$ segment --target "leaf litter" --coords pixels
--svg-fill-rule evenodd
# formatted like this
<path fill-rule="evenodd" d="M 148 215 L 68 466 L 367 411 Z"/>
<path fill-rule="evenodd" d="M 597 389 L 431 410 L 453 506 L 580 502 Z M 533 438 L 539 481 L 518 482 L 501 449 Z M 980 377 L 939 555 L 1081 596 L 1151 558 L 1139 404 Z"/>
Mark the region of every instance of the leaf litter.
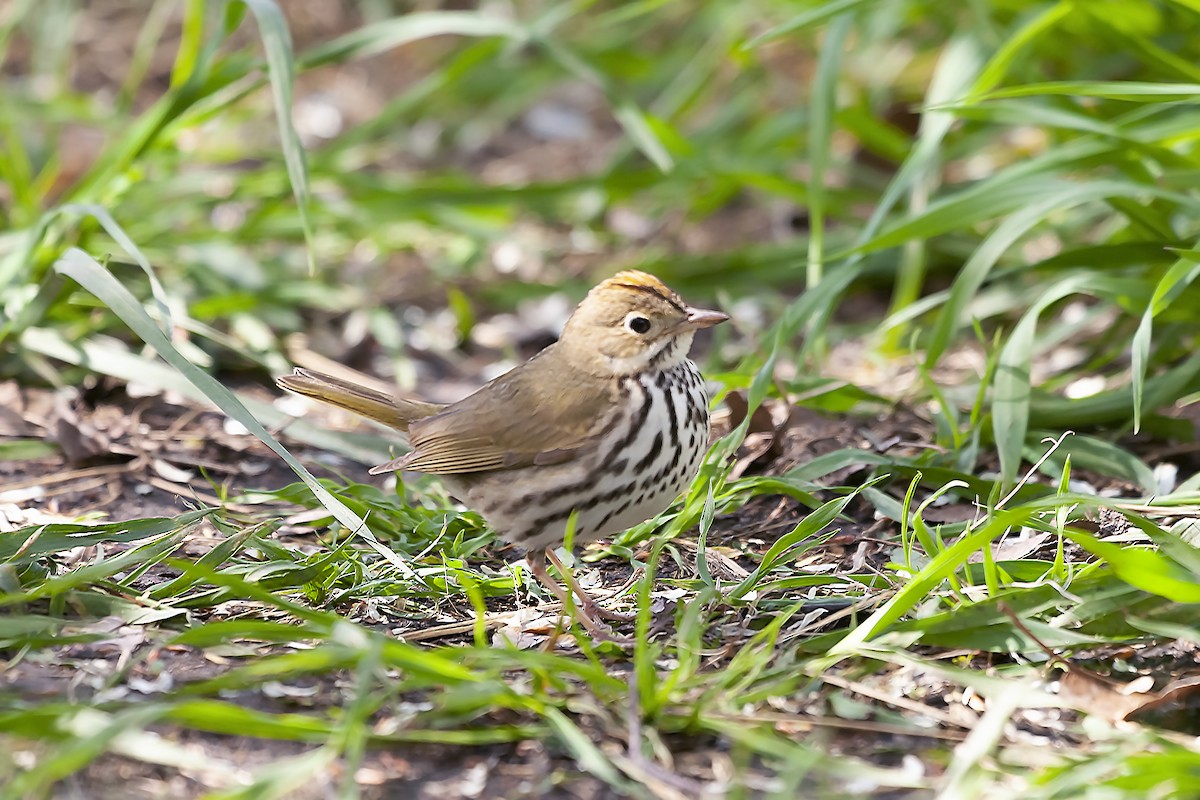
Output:
<path fill-rule="evenodd" d="M 887 796 L 951 787 L 994 753 L 1019 766 L 1045 765 L 1047 745 L 1102 759 L 1103 736 L 1089 742 L 1072 707 L 1108 724 L 1164 706 L 1187 717 L 1195 658 L 1179 548 L 1168 558 L 1130 559 L 1120 567 L 1147 585 L 1174 580 L 1165 599 L 1115 580 L 1086 545 L 1143 545 L 1152 537 L 1106 506 L 1080 508 L 1073 499 L 1063 521 L 1035 503 L 1053 492 L 1054 473 L 1033 475 L 1007 503 L 1030 509 L 1008 537 L 994 539 L 940 574 L 939 553 L 1001 506 L 970 480 L 1001 469 L 987 447 L 958 471 L 922 457 L 955 451 L 935 413 L 886 402 L 874 414 L 838 413 L 850 394 L 900 397 L 921 384 L 919 369 L 890 375 L 840 343 L 828 363 L 829 384 L 785 386 L 805 407 L 772 401 L 756 409 L 709 525 L 694 505 L 659 551 L 645 529 L 576 560 L 580 581 L 617 592 L 651 564 L 656 578 L 641 603 L 653 645 L 645 657 L 593 650 L 560 629 L 561 615 L 513 572 L 514 555 L 496 548 L 477 518 L 450 508 L 436 486 L 410 477 L 393 489 L 368 482 L 361 459 L 380 434 L 346 420 L 318 417 L 321 429 L 366 431 L 327 450 L 297 422 L 281 433 L 345 499 L 396 533 L 395 548 L 414 558 L 422 582 L 407 583 L 348 539 L 279 462 L 244 430 L 171 391 L 104 380 L 75 397 L 1 384 L 5 443 L 42 445 L 35 457 L 0 461 L 0 499 L 15 546 L 0 569 L 4 592 L 92 570 L 60 594 L 11 601 L 0 636 L 21 648 L 2 678 L 13 697 L 61 725 L 82 741 L 119 728 L 105 755 L 66 781 L 71 790 L 103 796 L 187 796 L 269 782 L 290 767 L 306 781 L 293 796 L 328 796 L 348 774 L 364 796 L 478 797 L 542 790 L 564 796 L 702 796 L 738 781 L 752 794 L 786 793 L 788 787 Z M 478 138 L 455 156 L 494 186 L 589 176 L 618 140 L 602 91 L 577 102 L 542 101 L 516 127 Z M 517 358 L 528 356 L 553 332 L 552 308 L 474 329 L 470 342 L 459 342 L 459 315 L 415 313 L 408 331 L 427 329 L 426 347 L 413 347 L 423 388 L 460 396 L 499 360 L 491 345 L 528 330 Z M 727 212 L 698 222 L 682 212 L 655 218 L 616 204 L 607 221 L 631 249 L 651 242 L 683 257 L 793 233 L 792 207 L 782 204 L 768 231 L 754 203 L 734 201 Z M 491 259 L 506 276 L 557 283 L 615 255 L 547 226 L 518 219 Z M 828 529 L 788 550 L 736 603 L 713 593 L 741 584 L 816 504 L 882 477 L 890 478 L 855 496 Z M 1194 507 L 1146 503 L 1136 482 L 1072 467 L 1074 485 L 1166 526 L 1195 519 Z M 290 350 L 296 359 L 321 351 L 376 372 L 364 341 L 338 331 L 367 323 L 327 317 L 311 321 L 313 339 Z M 417 280 L 425 260 L 412 257 L 382 285 L 396 306 L 440 303 L 442 280 Z M 935 383 L 969 387 L 986 366 L 979 347 L 961 347 L 939 363 Z M 331 103 L 314 93 L 297 115 L 302 136 L 317 142 L 338 127 Z M 843 634 L 878 613 L 895 623 L 848 658 L 824 659 Z M 1080 352 L 1063 347 L 1038 356 L 1033 372 L 1048 381 Z M 1143 455 L 1156 471 L 1163 457 L 1195 468 L 1195 447 L 1177 443 Z M 363 82 L 319 72 L 303 75 L 341 100 Z M 99 150 L 85 135 L 60 180 L 67 184 Z M 319 30 L 323 4 L 308 4 L 294 31 L 298 43 Z M 1053 685 L 1051 653 L 1070 648 L 1072 665 L 1094 661 L 1097 670 L 1071 669 Z M 842 304 L 838 315 L 878 319 L 870 299 Z M 749 412 L 744 397 L 730 394 L 728 430 Z M 374 117 L 388 98 L 371 97 L 345 116 Z M 906 581 L 926 576 L 935 589 L 921 597 L 904 596 Z M 107 74 L 115 61 L 97 57 L 76 79 Z M 229 202 L 212 219 L 237 226 L 245 215 Z M 392 168 L 428 166 L 395 147 Z M 45 741 L 19 737 L 27 761 Z M 363 67 L 409 79 L 391 63 Z M 195 509 L 206 514 L 174 527 L 168 524 Z M 114 724 L 131 710 L 151 720 Z M 567 251 L 560 263 L 540 256 L 557 248 Z M 931 498 L 954 480 L 968 484 Z M 1151 630 L 1169 644 L 1137 638 Z M 175 689 L 172 703 L 148 704 Z M 1151 725 L 1176 726 L 1168 713 Z"/>
<path fill-rule="evenodd" d="M 7 483 L 24 486 L 34 475 L 65 476 L 52 496 L 37 500 L 74 518 L 100 513 L 112 519 L 135 518 L 151 511 L 169 516 L 216 494 L 210 479 L 175 464 L 217 464 L 221 459 L 263 460 L 255 479 L 282 483 L 283 473 L 247 437 L 229 432 L 218 415 L 197 409 L 181 417 L 151 400 L 139 400 L 134 414 L 120 407 L 133 401 L 97 404 L 94 430 L 114 430 L 108 455 L 129 459 L 100 476 L 124 490 L 102 495 L 88 482 L 98 476 L 80 469 L 76 474 L 55 472 L 60 459 L 5 464 Z M 954 683 L 912 664 L 848 679 L 833 671 L 815 677 L 832 692 L 788 701 L 789 690 L 764 697 L 762 709 L 730 717 L 773 725 L 779 731 L 826 731 L 846 752 L 869 752 L 885 743 L 959 740 L 985 709 Z M 106 663 L 91 685 L 109 700 L 167 692 L 202 675 L 217 679 L 252 653 L 276 655 L 290 650 L 267 645 L 246 651 L 235 645 L 219 656 L 221 649 L 162 646 L 161 634 L 147 637 L 145 626 L 122 624 L 120 615 L 61 631 L 62 634 L 84 639 L 53 650 L 54 662 L 71 670 L 92 670 Z M 776 403 L 772 417 L 758 415 L 770 441 L 749 439 L 737 457 L 743 476 L 785 475 L 815 457 L 837 451 L 894 451 L 903 442 L 920 443 L 919 418 L 825 419 L 810 413 L 783 414 Z M 757 557 L 808 512 L 801 502 L 769 495 L 755 498 L 730 514 L 719 514 L 704 549 L 708 572 L 725 583 L 744 579 Z M 883 535 L 894 523 L 864 503 L 839 524 L 826 545 L 795 563 L 795 569 L 808 576 L 829 575 L 833 594 L 801 594 L 814 599 L 835 596 L 848 585 L 840 576 L 865 576 L 888 583 L 888 564 L 898 556 L 889 536 Z M 1176 709 L 1190 697 L 1190 681 L 1178 682 L 1159 693 L 1129 692 L 1072 669 L 1058 681 L 1057 695 L 1069 706 L 1116 721 L 1163 706 Z M 501 649 L 576 651 L 579 646 L 551 604 L 508 609 L 511 596 L 488 597 L 490 644 Z M 478 628 L 472 603 L 433 598 L 410 612 L 428 621 L 440 617 L 448 621 L 425 627 L 394 627 L 393 613 L 369 613 L 362 604 L 340 605 L 339 614 L 390 632 L 406 642 L 469 642 Z M 656 636 L 670 636 L 679 603 L 694 602 L 698 543 L 686 534 L 667 546 L 679 555 L 662 561 L 649 599 L 662 625 L 651 626 Z M 751 614 L 725 612 L 709 622 L 721 646 L 707 655 L 703 669 L 726 669 L 760 636 L 754 602 L 779 607 L 774 592 L 752 599 Z M 344 703 L 336 672 L 309 685 L 263 684 L 258 693 L 237 693 L 240 703 L 271 713 L 284 712 L 289 701 L 318 709 L 324 702 Z M 821 608 L 819 602 L 794 614 L 779 641 L 803 642 L 846 624 L 854 615 L 834 619 L 849 603 Z M 194 606 L 187 615 L 214 620 L 288 620 L 289 615 L 250 601 Z M 1061 735 L 1063 724 L 1052 712 L 1034 707 L 1017 712 L 1008 738 L 1020 743 L 1027 728 L 1032 741 Z M 615 591 L 631 576 L 611 558 L 577 564 L 583 580 Z M 287 519 L 289 547 L 296 552 L 320 553 L 304 544 L 316 532 L 310 524 L 324 518 L 320 509 L 294 512 Z M 1044 533 L 1030 536 L 1018 551 L 1014 539 L 997 545 L 997 558 L 1049 557 L 1055 539 Z M 220 541 L 220 532 L 205 524 L 182 541 L 179 554 L 200 557 Z M 180 573 L 170 566 L 151 567 L 131 585 L 150 590 Z M 226 505 L 227 513 L 286 513 L 287 503 Z M 855 479 L 867 465 L 851 462 L 826 476 L 836 486 Z M 5 678 L 10 689 L 32 686 L 27 666 L 19 662 Z M 366 787 L 383 774 L 393 774 L 369 760 L 359 769 Z M 428 775 L 429 792 L 448 791 L 455 783 Z M 165 476 L 155 459 L 130 455 L 155 451 L 172 467 Z M 186 423 L 158 429 L 153 421 L 167 414 Z M 215 755 L 224 737 L 194 740 Z M 495 770 L 469 755 L 463 770 Z M 469 559 L 494 564 L 487 551 L 475 551 Z M 668 796 L 679 788 L 667 780 L 658 796 Z M 111 556 L 125 546 L 94 545 Z M 1107 538 L 1129 532 L 1129 525 L 1116 525 Z M 992 656 L 963 654 L 970 665 Z M 492 759 L 511 760 L 492 745 Z M 104 420 L 137 420 L 112 426 Z M 724 425 L 738 423 L 736 413 Z"/>

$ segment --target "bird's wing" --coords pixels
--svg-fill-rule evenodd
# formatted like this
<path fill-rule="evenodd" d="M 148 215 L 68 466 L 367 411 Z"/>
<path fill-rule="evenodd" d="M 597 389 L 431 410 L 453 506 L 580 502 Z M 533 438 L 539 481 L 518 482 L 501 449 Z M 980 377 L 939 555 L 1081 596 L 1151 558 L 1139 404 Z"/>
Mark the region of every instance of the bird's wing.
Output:
<path fill-rule="evenodd" d="M 412 451 L 402 458 L 371 469 L 374 474 L 401 469 L 436 474 L 458 474 L 563 462 L 595 440 L 614 411 L 616 384 L 565 368 L 539 356 L 482 387 L 479 391 L 432 416 L 413 422 L 408 430 Z"/>

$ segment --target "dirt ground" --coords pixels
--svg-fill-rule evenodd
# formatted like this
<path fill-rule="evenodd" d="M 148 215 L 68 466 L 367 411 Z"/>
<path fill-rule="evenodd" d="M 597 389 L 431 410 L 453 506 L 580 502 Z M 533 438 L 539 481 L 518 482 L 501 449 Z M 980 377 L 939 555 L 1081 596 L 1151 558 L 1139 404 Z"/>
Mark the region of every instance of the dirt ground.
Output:
<path fill-rule="evenodd" d="M 101 387 L 71 402 L 46 390 L 21 388 L 2 383 L 4 437 L 43 438 L 59 442 L 64 453 L 35 460 L 0 462 L 0 520 L 6 528 L 86 517 L 104 521 L 176 515 L 193 508 L 221 504 L 220 487 L 276 489 L 295 480 L 289 469 L 258 441 L 227 425 L 220 413 L 155 397 L 133 399 L 117 387 Z M 472 747 L 429 744 L 371 748 L 352 778 L 366 797 L 466 798 L 481 797 L 545 797 L 596 798 L 620 796 L 603 782 L 579 770 L 568 754 L 534 740 Z M 166 673 L 175 685 L 216 677 L 229 667 L 197 647 L 161 647 L 141 629 L 117 623 L 109 639 L 46 649 L 35 659 L 18 660 L 2 677 L 3 691 L 28 699 L 99 697 L 119 685 L 153 687 Z M 204 733 L 162 723 L 150 729 L 188 754 L 192 764 L 155 764 L 109 752 L 63 783 L 64 796 L 95 798 L 190 798 L 227 781 L 211 773 L 227 769 L 230 786 L 255 769 L 310 750 L 307 744 Z M 741 474 L 779 474 L 822 453 L 845 448 L 915 454 L 933 438 L 929 422 L 902 408 L 870 418 L 835 418 L 770 403 L 757 417 L 735 468 Z M 764 551 L 808 512 L 787 497 L 764 496 L 715 521 L 708 541 L 713 572 L 729 579 L 745 576 Z M 855 503 L 834 538 L 808 555 L 805 570 L 835 574 L 884 572 L 895 545 L 892 521 L 876 519 L 871 505 Z M 822 714 L 814 713 L 818 731 L 835 749 L 871 757 L 879 763 L 903 763 L 902 754 L 964 736 L 962 724 L 931 728 L 926 743 L 888 729 L 821 727 Z M 374 617 L 363 606 L 337 609 L 348 617 L 410 639 L 435 643 L 468 642 L 472 609 L 443 603 L 421 631 Z M 731 765 L 727 745 L 702 737 L 682 737 L 672 743 L 678 773 L 696 790 Z M 338 678 L 327 676 L 302 686 L 302 696 L 243 692 L 232 698 L 244 706 L 277 713 L 345 702 Z M 631 577 L 627 564 L 610 558 L 584 565 L 580 578 L 586 583 L 615 589 Z M 729 659 L 752 634 L 735 615 L 717 623 Z M 941 720 L 952 707 L 948 686 L 928 677 L 927 708 Z M 181 555 L 200 557 L 219 539 L 203 524 L 185 539 Z M 302 523 L 279 530 L 289 545 L 322 545 Z M 935 510 L 930 521 L 949 522 L 970 517 L 973 507 L 951 505 Z M 321 476 L 324 462 L 316 450 L 288 440 L 285 428 L 283 438 Z M 337 475 L 371 482 L 364 465 L 340 459 Z M 861 466 L 825 477 L 827 486 L 855 485 Z M 514 554 L 494 545 L 479 554 L 479 560 L 500 566 Z M 337 791 L 334 785 L 309 785 L 295 791 L 294 797 L 326 797 Z M 624 731 L 595 730 L 596 740 L 620 752 Z M 736 398 L 718 417 L 718 428 L 727 430 L 743 404 Z M 501 614 L 517 607 L 513 597 L 491 600 L 488 611 Z M 669 631 L 674 607 L 665 603 L 657 616 L 663 632 Z M 688 534 L 674 543 L 682 552 L 694 552 L 695 540 Z M 669 579 L 678 567 L 669 559 L 662 563 L 661 577 Z M 265 511 L 284 516 L 299 509 L 278 505 Z M 830 600 L 824 611 L 845 609 L 846 604 Z M 123 545 L 105 545 L 106 556 L 116 555 Z M 199 616 L 231 611 L 196 608 Z M 336 767 L 326 774 L 333 783 L 340 778 Z M 498 712 L 497 722 L 520 723 Z"/>
<path fill-rule="evenodd" d="M 19 388 L 12 382 L 0 385 L 3 409 L 0 437 L 57 441 L 64 453 L 33 460 L 0 462 L 0 520 L 6 529 L 83 518 L 106 521 L 177 515 L 194 508 L 221 504 L 220 487 L 277 489 L 296 480 L 286 465 L 257 440 L 230 428 L 219 412 L 168 403 L 161 397 L 133 399 L 117 387 L 99 389 L 71 401 L 48 390 Z M 582 774 L 568 756 L 536 741 L 476 747 L 417 745 L 372 749 L 353 778 L 367 797 L 615 797 L 613 791 L 595 778 Z M 229 665 L 216 663 L 201 648 L 160 648 L 141 631 L 114 623 L 113 636 L 92 644 L 70 644 L 42 651 L 37 659 L 19 660 L 2 676 L 3 690 L 31 700 L 58 697 L 82 700 L 108 692 L 118 671 L 123 685 L 152 684 L 166 672 L 176 684 L 216 677 Z M 306 744 L 208 734 L 160 724 L 152 730 L 195 756 L 199 776 L 181 765 L 159 766 L 114 754 L 104 755 L 64 784 L 65 797 L 192 797 L 211 784 L 213 764 L 242 773 L 307 750 Z M 885 414 L 874 420 L 841 421 L 776 407 L 774 419 L 763 413 L 738 462 L 740 472 L 782 471 L 819 453 L 849 446 L 911 448 L 928 439 L 927 425 L 912 414 Z M 709 539 L 717 567 L 729 577 L 744 576 L 762 551 L 798 522 L 805 510 L 793 499 L 765 496 L 716 521 Z M 884 565 L 890 545 L 872 534 L 880 525 L 867 517 L 844 526 L 818 557 L 830 571 Z M 237 702 L 266 711 L 285 712 L 297 701 L 308 707 L 342 702 L 342 692 L 317 680 L 303 698 L 246 693 Z M 587 565 L 581 581 L 608 587 L 620 586 L 632 576 L 625 562 L 610 558 Z M 697 775 L 730 758 L 704 739 L 677 742 L 676 759 L 696 758 Z M 467 641 L 471 608 L 440 607 L 439 629 L 448 631 L 428 642 Z M 203 524 L 185 539 L 180 556 L 201 557 L 219 539 Z M 371 481 L 364 465 L 340 460 L 337 477 Z M 319 542 L 301 525 L 280 530 L 290 545 Z M 297 450 L 320 477 L 324 465 L 317 452 L 298 444 Z M 494 546 L 479 556 L 498 565 L 515 554 Z M 750 634 L 729 618 L 730 648 Z M 335 787 L 309 786 L 296 797 L 326 797 Z M 514 609 L 513 598 L 495 598 L 489 609 L 498 613 Z M 662 577 L 669 578 L 678 567 L 668 560 L 662 564 Z M 345 615 L 369 623 L 361 609 L 349 608 Z M 110 558 L 125 546 L 105 545 Z M 672 608 L 662 608 L 661 619 L 668 625 Z M 269 510 L 282 515 L 297 510 L 279 506 Z M 832 476 L 834 484 L 854 479 L 848 475 Z M 727 411 L 718 424 L 727 429 L 731 420 Z M 694 547 L 694 542 L 684 536 L 678 547 Z M 163 575 L 152 571 L 145 580 L 160 580 Z"/>
<path fill-rule="evenodd" d="M 175 516 L 195 508 L 220 506 L 244 513 L 294 519 L 276 534 L 293 546 L 326 547 L 296 505 L 242 505 L 236 496 L 257 488 L 272 492 L 297 480 L 283 460 L 214 410 L 162 396 L 134 397 L 120 384 L 101 378 L 74 392 L 0 382 L 0 440 L 44 440 L 55 445 L 45 457 L 0 462 L 0 535 L 24 527 L 85 519 L 105 522 Z M 340 775 L 338 761 L 326 774 L 329 782 L 295 788 L 295 798 L 335 797 L 340 779 L 354 782 L 366 798 L 608 798 L 622 795 L 580 769 L 568 753 L 539 740 L 475 746 L 409 743 L 369 749 L 354 775 Z M 220 786 L 235 787 L 254 771 L 313 750 L 311 743 L 211 734 L 167 723 L 149 729 L 174 746 L 157 764 L 120 754 L 141 747 L 138 741 L 121 742 L 63 782 L 58 796 L 76 798 L 193 798 Z M 168 647 L 138 628 L 103 619 L 112 634 L 93 643 L 54 646 L 11 664 L 0 678 L 0 691 L 31 701 L 84 700 L 141 685 L 150 701 L 167 674 L 175 685 L 212 678 L 232 667 L 197 647 Z M 934 445 L 934 425 L 921 409 L 882 405 L 870 416 L 831 416 L 772 402 L 755 414 L 747 441 L 738 454 L 735 475 L 777 475 L 840 448 L 912 456 Z M 931 676 L 894 672 L 886 679 L 919 683 L 924 702 L 908 709 L 936 720 L 925 738 L 901 735 L 885 724 L 844 726 L 812 696 L 782 709 L 796 733 L 822 741 L 827 752 L 846 752 L 879 764 L 906 765 L 926 748 L 961 741 L 974 717 L 955 717 L 964 706 L 948 684 Z M 530 148 L 528 134 L 514 128 L 477 152 L 465 167 L 491 181 L 563 179 L 598 168 L 622 134 L 597 100 L 593 122 L 598 140 Z M 717 519 L 708 538 L 711 568 L 730 578 L 745 576 L 771 544 L 805 517 L 808 509 L 789 497 L 767 495 Z M 120 84 L 137 33 L 139 13 L 114 0 L 89 4 L 89 22 L 75 32 L 82 52 L 73 77 L 82 89 L 99 91 Z M 808 572 L 883 574 L 895 547 L 895 522 L 877 517 L 869 504 L 855 501 L 831 540 L 805 555 Z M 298 99 L 317 93 L 354 97 L 345 110 L 348 125 L 374 116 L 417 70 L 408 60 L 429 58 L 429 52 L 400 51 L 345 72 L 301 76 Z M 652 233 L 670 251 L 696 254 L 769 235 L 779 224 L 804 226 L 803 215 L 794 208 L 773 212 L 735 205 L 698 225 L 684 218 L 664 220 Z M 667 797 L 701 797 L 706 782 L 732 773 L 737 755 L 715 737 L 676 737 L 669 742 L 676 768 L 672 775 L 647 774 Z M 414 640 L 442 644 L 468 641 L 473 610 L 446 602 L 427 618 L 437 629 L 425 633 L 360 606 L 335 609 L 349 618 Z M 292 685 L 289 693 L 242 692 L 224 698 L 267 712 L 337 707 L 346 697 L 341 674 Z M 431 399 L 451 400 L 477 385 L 499 350 L 483 347 L 448 365 L 436 352 L 413 353 L 436 379 L 424 383 Z M 298 0 L 285 4 L 298 48 L 360 23 L 353 4 Z M 850 345 L 833 352 L 827 373 L 896 397 L 916 379 L 912 368 L 885 374 Z M 280 438 L 317 476 L 379 484 L 367 471 L 372 462 L 331 456 L 290 437 L 285 426 Z M 517 355 L 526 358 L 546 343 L 553 321 L 521 319 L 495 328 L 517 337 Z M 583 564 L 583 583 L 616 589 L 632 577 L 627 563 L 613 558 Z M 378 288 L 395 303 L 426 304 L 439 295 L 422 272 L 413 280 Z M 1033 748 L 1054 742 L 1062 716 L 1023 717 L 1018 733 Z M 728 645 L 708 666 L 718 669 L 752 633 L 743 620 L 732 614 L 714 627 Z M 143 88 L 146 102 L 165 87 L 177 41 L 163 41 Z M 84 132 L 69 153 L 62 181 L 93 160 L 100 144 Z M 330 352 L 328 331 L 315 330 L 301 349 L 369 368 L 361 353 Z M 178 554 L 197 559 L 221 538 L 204 523 L 189 533 Z M 618 725 L 588 731 L 606 752 L 624 753 L 629 731 Z M 879 318 L 886 299 L 865 295 L 839 310 L 850 318 Z M 551 277 L 587 274 L 606 253 L 568 256 Z M 929 510 L 929 522 L 960 522 L 976 513 L 969 503 L 953 503 Z M 772 773 L 765 765 L 742 765 L 750 796 L 762 794 Z M 829 487 L 858 485 L 867 469 L 860 463 L 821 479 Z M 1185 446 L 1153 454 L 1176 458 L 1182 469 L 1200 470 L 1200 449 Z M 517 555 L 495 542 L 478 554 L 478 562 L 500 568 Z M 726 431 L 744 415 L 745 400 L 734 396 L 717 421 L 718 432 Z M 1080 473 L 1100 490 L 1134 494 L 1134 486 Z M 1187 649 L 1156 654 L 1176 665 L 1195 662 L 1195 653 Z M 269 402 L 279 394 L 271 386 L 242 385 L 247 394 Z M 488 611 L 499 614 L 518 608 L 517 598 L 491 598 Z M 340 429 L 355 425 L 343 417 L 315 414 L 313 422 Z M 961 353 L 961 374 L 937 376 L 951 382 L 972 370 L 971 353 Z M 681 552 L 697 551 L 691 532 L 674 543 Z M 18 42 L 4 69 L 18 70 L 23 59 Z M 889 695 L 888 687 L 854 686 L 855 691 Z M 94 547 L 72 555 L 79 563 L 98 556 Z M 665 600 L 657 617 L 668 625 L 673 607 Z M 661 565 L 664 578 L 681 568 L 668 559 Z M 103 545 L 106 558 L 120 553 L 124 545 Z M 837 612 L 846 607 L 832 600 L 823 610 Z M 497 723 L 521 723 L 497 711 Z"/>

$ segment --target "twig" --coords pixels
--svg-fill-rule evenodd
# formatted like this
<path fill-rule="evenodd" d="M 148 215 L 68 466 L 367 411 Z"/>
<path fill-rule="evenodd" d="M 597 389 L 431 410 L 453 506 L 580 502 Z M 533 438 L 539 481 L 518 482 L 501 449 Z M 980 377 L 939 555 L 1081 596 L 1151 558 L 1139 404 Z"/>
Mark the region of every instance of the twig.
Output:
<path fill-rule="evenodd" d="M 818 677 L 824 682 L 886 704 L 932 718 L 943 724 L 958 728 L 965 727 L 964 723 L 955 719 L 945 712 L 923 704 L 892 694 L 876 690 L 863 684 L 843 679 L 837 675 L 829 674 L 823 674 Z"/>

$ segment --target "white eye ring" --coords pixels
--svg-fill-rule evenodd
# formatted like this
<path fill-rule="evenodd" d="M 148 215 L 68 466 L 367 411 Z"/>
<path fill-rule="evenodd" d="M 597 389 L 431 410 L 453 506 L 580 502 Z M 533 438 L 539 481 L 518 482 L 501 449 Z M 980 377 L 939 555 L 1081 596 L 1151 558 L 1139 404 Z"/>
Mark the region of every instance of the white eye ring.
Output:
<path fill-rule="evenodd" d="M 643 335 L 650 331 L 652 325 L 650 320 L 645 316 L 638 312 L 631 312 L 626 317 L 624 321 L 624 327 L 631 332 L 639 335 Z"/>

